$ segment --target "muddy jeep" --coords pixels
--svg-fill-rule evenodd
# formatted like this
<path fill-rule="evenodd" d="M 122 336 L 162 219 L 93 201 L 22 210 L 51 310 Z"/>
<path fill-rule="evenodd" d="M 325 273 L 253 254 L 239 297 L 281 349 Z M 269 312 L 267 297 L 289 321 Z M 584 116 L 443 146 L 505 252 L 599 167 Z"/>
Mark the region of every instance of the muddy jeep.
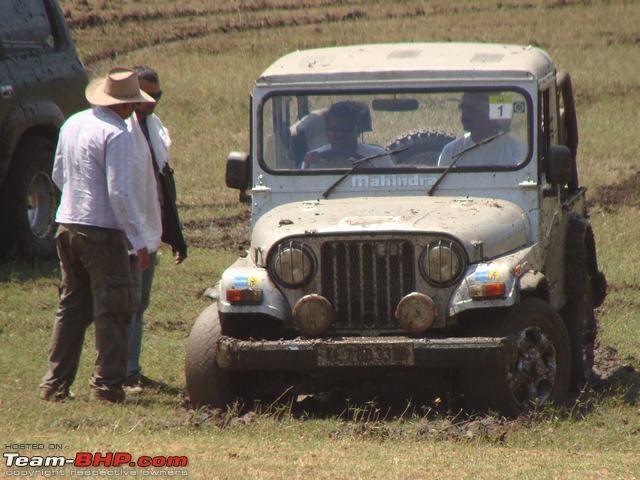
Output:
<path fill-rule="evenodd" d="M 228 268 L 208 295 L 216 301 L 200 314 L 187 341 L 186 377 L 191 402 L 223 407 L 236 397 L 285 392 L 310 393 L 369 380 L 382 387 L 399 377 L 420 387 L 437 379 L 453 378 L 467 406 L 515 415 L 544 403 L 558 401 L 590 379 L 596 328 L 594 308 L 603 302 L 606 291 L 605 277 L 598 269 L 593 232 L 587 220 L 584 188 L 579 187 L 576 163 L 578 132 L 570 76 L 557 70 L 547 53 L 537 48 L 486 44 L 427 44 L 415 43 L 340 47 L 294 52 L 273 63 L 256 82 L 251 105 L 251 155 L 232 151 L 227 162 L 226 183 L 251 202 L 252 228 L 250 249 Z M 338 140 L 342 134 L 352 136 L 349 149 Z"/>
<path fill-rule="evenodd" d="M 50 177 L 59 128 L 66 117 L 85 107 L 84 88 L 87 82 L 87 74 L 78 56 L 62 12 L 56 0 L 3 1 L 0 17 L 0 222 L 2 233 L 0 237 L 0 257 L 15 246 L 18 254 L 26 258 L 54 256 L 55 252 L 55 215 L 59 194 Z"/>

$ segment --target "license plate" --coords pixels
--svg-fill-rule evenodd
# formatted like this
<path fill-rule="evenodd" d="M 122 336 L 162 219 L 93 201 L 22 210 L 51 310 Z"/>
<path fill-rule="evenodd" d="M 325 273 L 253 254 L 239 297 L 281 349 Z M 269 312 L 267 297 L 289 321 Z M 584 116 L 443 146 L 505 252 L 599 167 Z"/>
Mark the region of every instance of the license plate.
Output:
<path fill-rule="evenodd" d="M 320 345 L 318 349 L 318 366 L 323 367 L 328 367 L 332 366 L 341 367 L 376 366 L 410 366 L 414 365 L 413 345 L 401 344 L 381 344 L 332 344 Z"/>

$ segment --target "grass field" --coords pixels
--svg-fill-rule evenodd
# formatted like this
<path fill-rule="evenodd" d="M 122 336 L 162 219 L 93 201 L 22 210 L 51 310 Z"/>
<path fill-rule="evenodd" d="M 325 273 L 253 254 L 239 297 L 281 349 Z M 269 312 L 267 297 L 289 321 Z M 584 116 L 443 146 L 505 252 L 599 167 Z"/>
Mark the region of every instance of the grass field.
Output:
<path fill-rule="evenodd" d="M 148 64 L 160 71 L 164 96 L 157 110 L 173 133 L 172 159 L 178 184 L 180 209 L 190 247 L 189 259 L 177 268 L 165 250 L 156 274 L 152 302 L 148 311 L 142 359 L 146 373 L 170 386 L 163 392 L 149 391 L 114 408 L 90 402 L 88 380 L 93 365 L 92 331 L 88 331 L 73 402 L 46 404 L 37 399 L 37 386 L 46 369 L 46 355 L 57 299 L 58 268 L 54 262 L 29 265 L 7 260 L 0 268 L 0 448 L 17 443 L 63 444 L 63 453 L 123 451 L 138 455 L 187 455 L 190 478 L 616 478 L 640 478 L 640 241 L 640 195 L 640 144 L 636 136 L 640 119 L 640 2 L 617 0 L 504 0 L 500 1 L 322 0 L 171 1 L 167 0 L 61 0 L 82 58 L 91 74 L 101 75 L 114 65 Z M 513 422 L 491 417 L 466 418 L 410 405 L 392 411 L 374 402 L 327 413 L 288 404 L 263 407 L 262 411 L 239 415 L 187 410 L 182 404 L 184 344 L 196 314 L 209 303 L 201 294 L 236 256 L 237 245 L 247 238 L 247 213 L 237 202 L 237 193 L 224 187 L 224 165 L 228 151 L 248 149 L 248 102 L 253 80 L 278 56 L 295 49 L 332 45 L 397 41 L 485 41 L 537 45 L 549 51 L 559 67 L 572 73 L 580 125 L 580 181 L 587 186 L 600 262 L 610 284 L 610 294 L 598 312 L 602 384 L 586 391 L 572 404 L 543 411 Z"/>

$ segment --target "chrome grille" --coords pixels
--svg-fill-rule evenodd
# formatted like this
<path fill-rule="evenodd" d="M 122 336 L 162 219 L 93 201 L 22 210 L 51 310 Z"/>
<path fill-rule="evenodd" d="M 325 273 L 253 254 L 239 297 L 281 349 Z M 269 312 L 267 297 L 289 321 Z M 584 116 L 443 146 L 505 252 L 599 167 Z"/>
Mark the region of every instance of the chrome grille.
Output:
<path fill-rule="evenodd" d="M 399 328 L 394 317 L 395 308 L 402 297 L 415 290 L 415 266 L 413 245 L 410 241 L 380 240 L 378 241 L 352 241 L 324 242 L 321 248 L 321 265 L 322 295 L 330 301 L 336 310 L 336 320 L 332 326 L 333 331 L 343 331 L 368 329 L 375 330 L 387 330 Z"/>

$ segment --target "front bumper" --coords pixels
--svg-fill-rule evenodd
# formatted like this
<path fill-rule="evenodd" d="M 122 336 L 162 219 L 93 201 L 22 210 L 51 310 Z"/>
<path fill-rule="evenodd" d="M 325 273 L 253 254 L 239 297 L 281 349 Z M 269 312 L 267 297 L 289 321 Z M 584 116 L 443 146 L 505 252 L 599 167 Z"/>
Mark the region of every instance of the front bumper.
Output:
<path fill-rule="evenodd" d="M 437 339 L 415 339 L 404 337 L 352 337 L 335 339 L 331 338 L 306 340 L 302 339 L 269 341 L 244 341 L 222 336 L 218 348 L 217 362 L 220 369 L 234 371 L 308 371 L 329 368 L 408 367 L 431 368 L 459 368 L 479 366 L 506 365 L 515 357 L 515 348 L 512 342 L 504 337 L 473 337 Z"/>

